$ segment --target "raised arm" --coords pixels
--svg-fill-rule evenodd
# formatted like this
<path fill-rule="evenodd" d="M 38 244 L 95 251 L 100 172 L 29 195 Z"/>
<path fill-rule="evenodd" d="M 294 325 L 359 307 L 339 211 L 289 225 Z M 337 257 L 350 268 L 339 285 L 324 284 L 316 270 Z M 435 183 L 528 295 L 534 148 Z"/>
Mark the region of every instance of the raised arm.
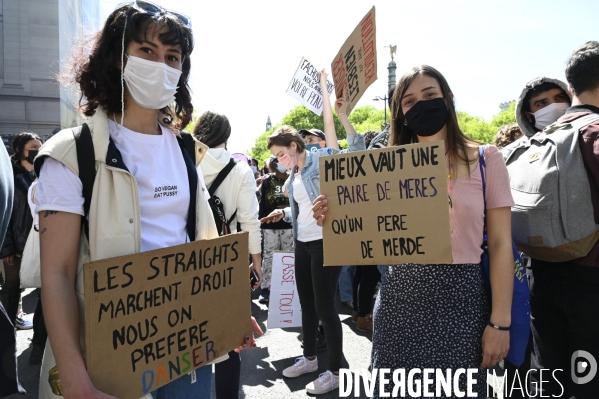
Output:
<path fill-rule="evenodd" d="M 335 105 L 335 109 L 338 117 L 341 123 L 344 127 L 348 136 L 355 135 L 359 134 L 357 132 L 349 120 L 346 113 L 347 107 L 347 102 L 343 96 L 336 100 Z"/>
<path fill-rule="evenodd" d="M 324 68 L 319 72 L 320 80 L 320 86 L 322 91 L 323 99 L 323 108 L 324 130 L 326 141 L 327 147 L 335 150 L 339 149 L 334 123 L 333 115 L 330 101 L 330 97 L 326 85 L 328 75 Z"/>

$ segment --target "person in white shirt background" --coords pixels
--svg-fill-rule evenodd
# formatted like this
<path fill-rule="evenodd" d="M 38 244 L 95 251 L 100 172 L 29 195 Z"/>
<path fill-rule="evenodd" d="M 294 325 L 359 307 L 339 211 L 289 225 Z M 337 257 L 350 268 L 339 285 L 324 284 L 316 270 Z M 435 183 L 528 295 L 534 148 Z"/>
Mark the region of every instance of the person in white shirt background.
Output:
<path fill-rule="evenodd" d="M 252 261 L 250 268 L 254 270 L 259 278 L 253 288 L 259 287 L 262 279 L 261 262 L 262 264 L 260 223 L 258 219 L 258 202 L 255 194 L 256 188 L 253 169 L 247 163 L 238 161 L 219 186 L 214 193 L 222 202 L 230 233 L 241 231 L 249 231 L 249 251 Z M 231 128 L 228 118 L 224 115 L 209 111 L 205 111 L 199 118 L 194 128 L 193 134 L 201 142 L 209 147 L 200 164 L 206 184 L 209 189 L 219 174 L 233 158 L 231 154 L 227 149 L 227 143 L 231 133 Z M 217 399 L 230 399 L 238 397 L 240 383 L 241 361 L 239 353 L 231 351 L 228 359 L 215 365 L 215 388 Z"/>

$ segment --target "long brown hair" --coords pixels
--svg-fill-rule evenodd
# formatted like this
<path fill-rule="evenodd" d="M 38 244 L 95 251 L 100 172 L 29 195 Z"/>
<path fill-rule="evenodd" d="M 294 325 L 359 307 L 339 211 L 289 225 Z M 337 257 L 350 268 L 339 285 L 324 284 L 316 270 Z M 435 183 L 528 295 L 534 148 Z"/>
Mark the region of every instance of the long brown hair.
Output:
<path fill-rule="evenodd" d="M 452 92 L 444 76 L 436 69 L 428 65 L 422 65 L 413 68 L 402 76 L 395 88 L 391 103 L 391 130 L 390 145 L 395 146 L 400 145 L 404 145 L 418 142 L 417 135 L 413 132 L 404 124 L 405 118 L 401 105 L 401 101 L 407 89 L 415 77 L 419 75 L 425 75 L 434 78 L 439 84 L 446 104 L 448 109 L 446 148 L 450 162 L 453 166 L 450 172 L 453 176 L 457 176 L 457 162 L 452 161 L 460 161 L 468 165 L 476 162 L 479 158 L 469 159 L 467 148 L 469 144 L 478 144 L 477 142 L 465 136 L 459 127 L 453 100 Z"/>

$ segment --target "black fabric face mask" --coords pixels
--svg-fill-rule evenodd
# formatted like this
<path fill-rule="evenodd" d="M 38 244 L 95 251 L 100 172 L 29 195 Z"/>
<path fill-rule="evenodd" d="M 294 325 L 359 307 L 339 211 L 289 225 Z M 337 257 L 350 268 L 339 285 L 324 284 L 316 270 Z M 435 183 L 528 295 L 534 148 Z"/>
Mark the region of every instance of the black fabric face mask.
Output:
<path fill-rule="evenodd" d="M 29 150 L 28 152 L 28 156 L 24 159 L 26 160 L 31 164 L 33 165 L 35 157 L 38 155 L 38 151 L 36 150 Z"/>
<path fill-rule="evenodd" d="M 431 136 L 440 131 L 447 122 L 448 114 L 448 110 L 443 98 L 435 98 L 435 99 L 417 102 L 405 115 L 407 126 L 410 130 L 419 136 L 426 137 Z"/>

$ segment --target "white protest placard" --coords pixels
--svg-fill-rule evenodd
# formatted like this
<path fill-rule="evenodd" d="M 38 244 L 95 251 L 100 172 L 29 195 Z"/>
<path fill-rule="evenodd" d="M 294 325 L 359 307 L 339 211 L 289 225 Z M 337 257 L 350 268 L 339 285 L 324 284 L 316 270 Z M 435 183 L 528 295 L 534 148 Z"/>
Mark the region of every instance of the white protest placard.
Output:
<path fill-rule="evenodd" d="M 268 329 L 279 328 L 298 327 L 302 325 L 302 316 L 298 293 L 296 288 L 295 269 L 294 263 L 295 257 L 293 252 L 274 251 L 273 258 L 268 320 Z"/>
<path fill-rule="evenodd" d="M 319 116 L 322 114 L 323 106 L 323 101 L 319 73 L 320 69 L 316 68 L 313 64 L 303 57 L 287 90 L 287 94 L 299 101 L 303 105 Z M 330 96 L 334 89 L 333 83 L 327 79 L 327 90 Z"/>

